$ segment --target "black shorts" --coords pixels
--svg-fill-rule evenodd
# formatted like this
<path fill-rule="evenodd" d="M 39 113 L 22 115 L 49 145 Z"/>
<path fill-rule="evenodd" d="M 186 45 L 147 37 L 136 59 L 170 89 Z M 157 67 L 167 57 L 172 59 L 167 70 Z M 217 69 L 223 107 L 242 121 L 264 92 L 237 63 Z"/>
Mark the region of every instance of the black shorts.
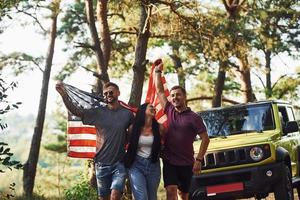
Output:
<path fill-rule="evenodd" d="M 171 185 L 177 185 L 179 190 L 182 192 L 187 193 L 189 192 L 189 190 L 193 174 L 193 170 L 192 172 L 193 167 L 192 165 L 186 166 L 181 166 L 173 165 L 167 162 L 168 161 L 163 161 L 163 171 L 164 187 Z"/>

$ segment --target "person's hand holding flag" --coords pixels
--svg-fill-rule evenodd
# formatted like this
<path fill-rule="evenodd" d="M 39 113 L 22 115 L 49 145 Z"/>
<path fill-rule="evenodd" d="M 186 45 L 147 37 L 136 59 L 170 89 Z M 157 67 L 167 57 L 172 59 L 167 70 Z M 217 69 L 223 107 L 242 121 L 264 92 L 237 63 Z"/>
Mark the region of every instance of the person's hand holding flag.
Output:
<path fill-rule="evenodd" d="M 162 72 L 163 68 L 163 63 L 161 59 L 157 59 L 152 65 L 149 80 L 147 93 L 146 98 L 146 102 L 152 104 L 156 109 L 156 119 L 159 123 L 164 125 L 166 128 L 167 124 L 167 118 L 162 107 L 159 102 L 156 92 L 154 80 L 154 75 L 155 71 L 159 71 Z M 161 78 L 163 84 L 166 97 L 168 98 L 170 93 L 167 87 L 166 80 L 162 73 Z"/>

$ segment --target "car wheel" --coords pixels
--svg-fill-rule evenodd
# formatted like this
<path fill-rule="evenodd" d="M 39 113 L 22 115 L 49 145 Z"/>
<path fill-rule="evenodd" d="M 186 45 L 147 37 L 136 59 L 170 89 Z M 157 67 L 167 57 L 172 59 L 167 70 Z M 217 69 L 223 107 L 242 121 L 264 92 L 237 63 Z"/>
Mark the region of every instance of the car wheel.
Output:
<path fill-rule="evenodd" d="M 287 166 L 285 166 L 285 170 L 284 171 L 283 176 L 280 181 L 276 184 L 275 184 L 274 188 L 274 192 L 275 198 L 277 200 L 294 200 L 294 197 L 292 183 L 291 173 L 289 167 Z"/>

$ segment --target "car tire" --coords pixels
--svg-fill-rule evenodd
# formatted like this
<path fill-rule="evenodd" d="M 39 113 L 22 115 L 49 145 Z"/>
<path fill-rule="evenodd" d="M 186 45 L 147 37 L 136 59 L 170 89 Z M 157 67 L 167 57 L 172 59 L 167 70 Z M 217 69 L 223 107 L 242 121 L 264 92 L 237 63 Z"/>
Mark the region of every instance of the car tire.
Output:
<path fill-rule="evenodd" d="M 293 192 L 292 181 L 291 173 L 289 167 L 285 165 L 285 166 L 282 178 L 281 179 L 276 185 L 275 183 L 274 190 L 274 195 L 276 200 L 294 200 L 294 196 Z"/>

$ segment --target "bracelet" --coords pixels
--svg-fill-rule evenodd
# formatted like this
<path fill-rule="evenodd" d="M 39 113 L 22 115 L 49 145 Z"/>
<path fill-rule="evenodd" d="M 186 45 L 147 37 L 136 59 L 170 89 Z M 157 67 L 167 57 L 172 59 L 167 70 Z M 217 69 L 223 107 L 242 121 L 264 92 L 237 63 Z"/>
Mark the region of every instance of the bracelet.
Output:
<path fill-rule="evenodd" d="M 162 73 L 162 71 L 160 70 L 155 70 L 155 73 Z"/>
<path fill-rule="evenodd" d="M 203 161 L 203 157 L 202 159 L 198 158 L 197 158 L 194 160 L 201 162 Z"/>

